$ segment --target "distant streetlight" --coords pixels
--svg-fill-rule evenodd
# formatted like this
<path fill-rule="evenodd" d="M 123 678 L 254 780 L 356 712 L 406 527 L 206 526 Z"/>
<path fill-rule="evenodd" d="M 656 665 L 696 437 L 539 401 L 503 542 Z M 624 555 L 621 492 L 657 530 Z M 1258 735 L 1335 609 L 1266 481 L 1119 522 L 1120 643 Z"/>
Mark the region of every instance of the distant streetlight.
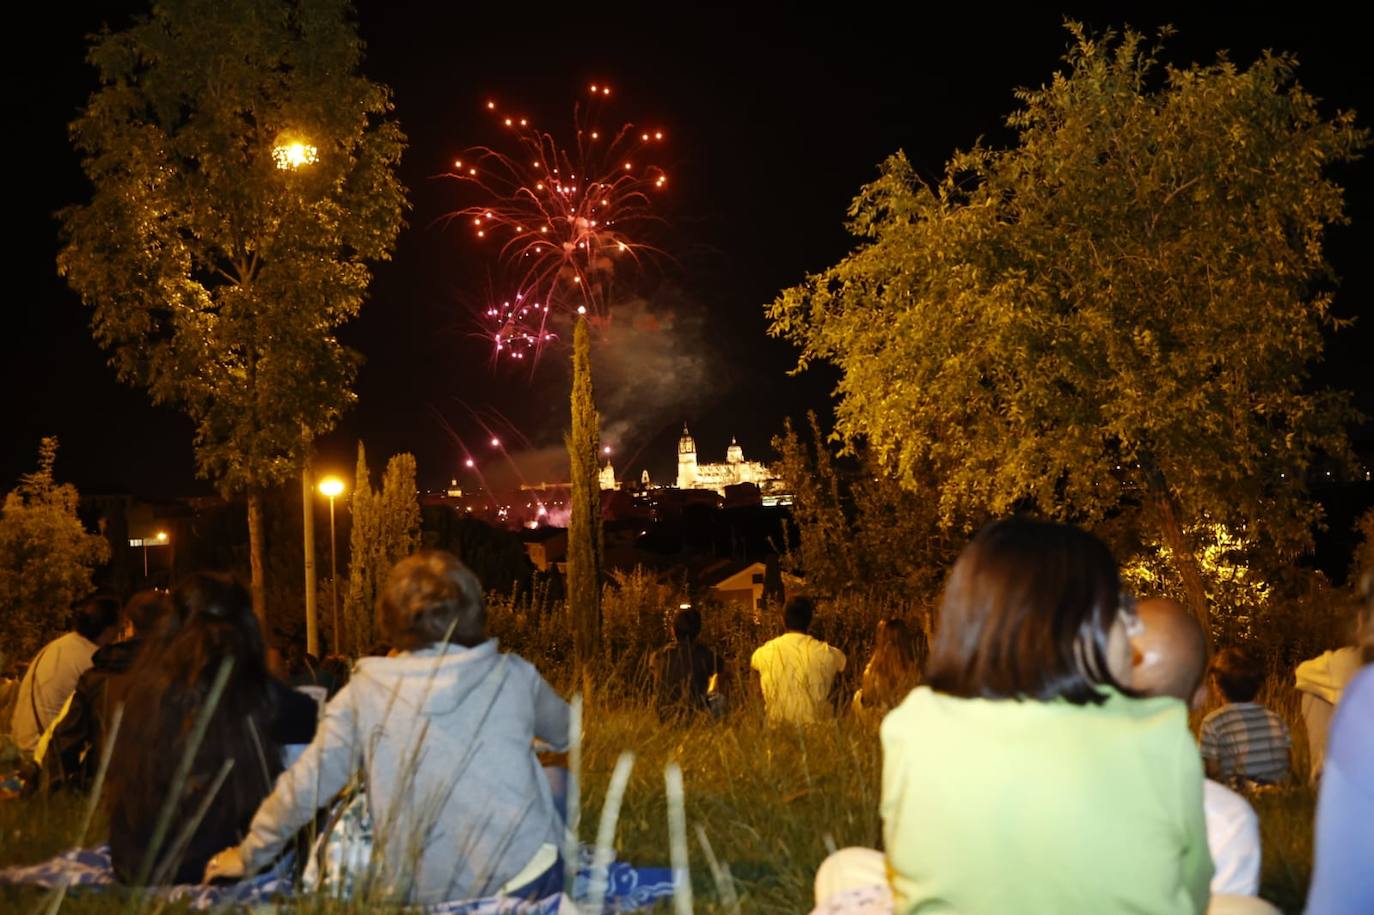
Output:
<path fill-rule="evenodd" d="M 169 541 L 169 536 L 166 531 L 158 531 L 153 538 L 143 538 L 142 544 L 143 552 L 144 577 L 146 582 L 149 576 L 148 553 L 147 551 L 150 539 L 154 540 L 158 545 L 164 545 Z"/>
<path fill-rule="evenodd" d="M 341 639 L 338 611 L 336 542 L 335 533 L 335 498 L 344 492 L 344 482 L 337 477 L 329 476 L 321 480 L 318 487 L 320 492 L 329 498 L 330 514 L 331 576 L 331 593 L 333 632 L 333 650 L 336 654 L 340 651 Z"/>

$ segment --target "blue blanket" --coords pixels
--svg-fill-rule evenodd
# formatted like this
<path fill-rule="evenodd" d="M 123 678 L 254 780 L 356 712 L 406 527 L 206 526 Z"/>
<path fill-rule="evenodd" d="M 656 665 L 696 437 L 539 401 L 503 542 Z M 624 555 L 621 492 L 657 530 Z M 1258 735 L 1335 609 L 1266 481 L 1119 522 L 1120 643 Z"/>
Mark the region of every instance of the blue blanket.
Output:
<path fill-rule="evenodd" d="M 94 848 L 70 850 L 38 865 L 0 869 L 0 882 L 31 885 L 48 889 L 93 890 L 120 888 L 112 870 L 108 845 Z M 219 886 L 183 885 L 157 887 L 150 890 L 158 899 L 187 903 L 192 910 L 253 905 L 293 893 L 294 886 L 287 864 L 236 884 Z M 670 868 L 639 868 L 617 860 L 611 864 L 603 912 L 631 912 L 672 896 L 672 876 Z M 446 902 L 424 908 L 429 915 L 555 915 L 568 900 L 562 894 L 535 901 L 498 897 Z M 579 899 L 586 896 L 590 879 L 590 849 L 583 847 L 573 895 Z"/>

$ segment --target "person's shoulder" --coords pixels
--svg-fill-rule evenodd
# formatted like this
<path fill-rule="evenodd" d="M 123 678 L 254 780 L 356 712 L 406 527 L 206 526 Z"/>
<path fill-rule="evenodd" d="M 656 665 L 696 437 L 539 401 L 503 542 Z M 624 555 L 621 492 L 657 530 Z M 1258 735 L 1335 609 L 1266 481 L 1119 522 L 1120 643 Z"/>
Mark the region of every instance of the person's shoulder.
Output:
<path fill-rule="evenodd" d="M 1209 820 L 1215 818 L 1227 822 L 1246 822 L 1257 821 L 1257 814 L 1248 800 L 1236 791 L 1212 779 L 1204 779 L 1204 809 Z"/>
<path fill-rule="evenodd" d="M 1374 664 L 1366 664 L 1357 671 L 1348 684 L 1342 698 L 1342 706 L 1348 701 L 1353 705 L 1362 704 L 1372 707 L 1370 712 L 1374 712 Z"/>
<path fill-rule="evenodd" d="M 1234 719 L 1244 713 L 1237 705 L 1232 703 L 1226 703 L 1206 714 L 1202 720 L 1203 727 L 1212 726 Z"/>

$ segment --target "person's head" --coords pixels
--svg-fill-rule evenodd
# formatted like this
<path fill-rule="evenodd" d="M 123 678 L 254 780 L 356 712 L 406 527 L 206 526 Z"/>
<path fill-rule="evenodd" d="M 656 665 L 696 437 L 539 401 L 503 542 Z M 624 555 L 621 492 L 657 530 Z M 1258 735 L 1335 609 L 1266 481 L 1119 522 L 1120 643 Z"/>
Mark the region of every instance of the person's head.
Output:
<path fill-rule="evenodd" d="M 784 607 L 784 624 L 787 631 L 806 633 L 810 627 L 814 614 L 814 605 L 808 597 L 798 595 L 788 600 Z"/>
<path fill-rule="evenodd" d="M 876 629 L 873 656 L 876 665 L 880 660 L 918 669 L 925 664 L 928 653 L 928 644 L 923 629 L 910 627 L 901 618 L 891 617 L 879 621 Z"/>
<path fill-rule="evenodd" d="M 1191 705 L 1197 703 L 1207 666 L 1206 637 L 1200 624 L 1178 601 L 1169 598 L 1154 597 L 1140 601 L 1136 609 L 1142 626 L 1132 641 L 1133 653 L 1132 688 L 1146 696 L 1171 696 Z"/>
<path fill-rule="evenodd" d="M 72 629 L 88 641 L 102 646 L 112 641 L 117 637 L 120 626 L 120 606 L 118 601 L 112 597 L 101 595 L 84 598 L 72 607 Z"/>
<path fill-rule="evenodd" d="M 389 573 L 379 598 L 379 605 L 387 636 L 396 648 L 408 651 L 447 641 L 466 647 L 478 645 L 486 639 L 486 617 L 480 582 L 472 572 L 452 554 L 438 550 L 424 550 L 398 562 Z"/>
<path fill-rule="evenodd" d="M 1061 698 L 1075 704 L 1098 703 L 1105 699 L 1098 687 L 1111 687 L 1126 692 L 1130 668 L 1128 629 L 1137 625 L 1130 602 L 1122 593 L 1116 564 L 1107 546 L 1095 537 L 1073 526 L 1013 518 L 987 525 L 962 552 L 947 580 L 926 681 L 936 691 L 959 697 L 1052 699 Z"/>
<path fill-rule="evenodd" d="M 1259 659 L 1244 649 L 1233 646 L 1220 651 L 1213 660 L 1210 669 L 1211 679 L 1221 697 L 1228 703 L 1241 703 L 1254 701 L 1265 678 L 1265 670 Z"/>
<path fill-rule="evenodd" d="M 152 588 L 134 594 L 125 605 L 124 614 L 131 627 L 133 638 L 142 639 L 153 637 L 163 630 L 173 617 L 171 601 L 166 593 Z"/>
<path fill-rule="evenodd" d="M 702 629 L 702 620 L 700 612 L 694 607 L 681 609 L 675 614 L 672 625 L 674 638 L 680 642 L 694 642 L 698 637 Z"/>

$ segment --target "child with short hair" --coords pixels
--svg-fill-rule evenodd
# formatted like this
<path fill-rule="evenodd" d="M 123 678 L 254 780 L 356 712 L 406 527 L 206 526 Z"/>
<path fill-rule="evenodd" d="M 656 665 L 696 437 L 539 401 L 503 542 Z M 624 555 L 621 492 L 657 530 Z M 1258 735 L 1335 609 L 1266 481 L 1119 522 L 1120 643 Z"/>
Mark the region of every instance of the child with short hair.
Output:
<path fill-rule="evenodd" d="M 1290 768 L 1289 754 L 1291 742 L 1288 728 L 1279 716 L 1254 701 L 1263 682 L 1265 671 L 1258 659 L 1242 648 L 1232 647 L 1219 652 L 1212 662 L 1210 677 L 1212 689 L 1226 703 L 1205 717 L 1201 727 L 1200 748 L 1208 776 L 1217 780 L 1272 785 L 1286 778 Z"/>

